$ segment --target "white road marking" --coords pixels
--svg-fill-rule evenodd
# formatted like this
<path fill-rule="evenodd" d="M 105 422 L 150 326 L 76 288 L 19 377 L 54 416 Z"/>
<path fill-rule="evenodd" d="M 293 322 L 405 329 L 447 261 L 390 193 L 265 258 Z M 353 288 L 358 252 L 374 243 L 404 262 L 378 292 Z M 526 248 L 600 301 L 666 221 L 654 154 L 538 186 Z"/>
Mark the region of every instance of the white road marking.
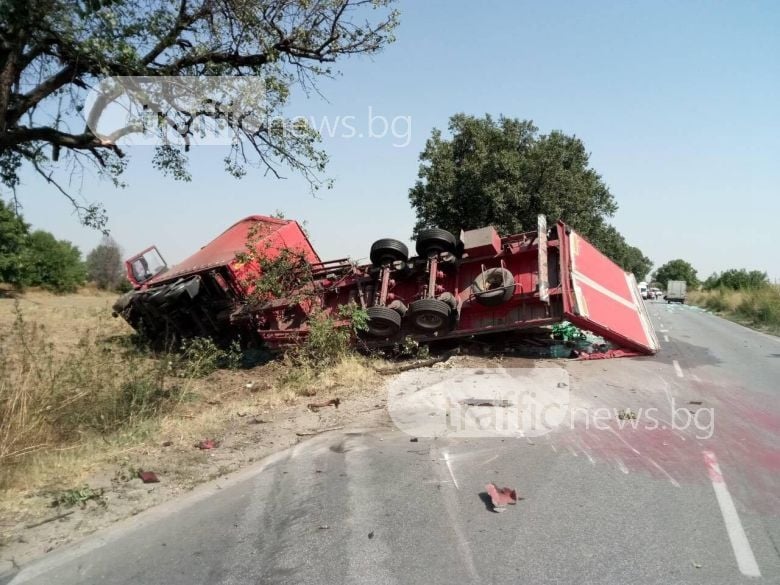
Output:
<path fill-rule="evenodd" d="M 669 337 L 665 333 L 664 337 L 664 341 L 667 343 L 671 342 L 670 341 Z"/>
<path fill-rule="evenodd" d="M 701 382 L 701 380 L 696 374 L 692 374 L 692 378 L 697 382 Z"/>
<path fill-rule="evenodd" d="M 710 451 L 703 451 L 704 460 L 724 521 L 740 572 L 747 576 L 760 577 L 761 573 L 741 522 L 734 503 L 726 484 L 714 453 Z"/>
<path fill-rule="evenodd" d="M 450 475 L 456 488 L 459 490 L 459 485 L 455 476 L 452 469 L 450 461 L 449 454 L 445 451 L 443 453 L 443 457 Z"/>
<path fill-rule="evenodd" d="M 620 470 L 622 472 L 625 474 L 629 474 L 629 471 L 623 462 L 620 458 L 616 458 L 617 463 Z"/>
<path fill-rule="evenodd" d="M 678 361 L 677 360 L 673 360 L 673 364 L 677 377 L 682 378 L 684 377 L 684 374 L 680 365 Z"/>
<path fill-rule="evenodd" d="M 659 329 L 659 332 L 663 333 L 667 333 L 670 331 L 667 329 Z"/>

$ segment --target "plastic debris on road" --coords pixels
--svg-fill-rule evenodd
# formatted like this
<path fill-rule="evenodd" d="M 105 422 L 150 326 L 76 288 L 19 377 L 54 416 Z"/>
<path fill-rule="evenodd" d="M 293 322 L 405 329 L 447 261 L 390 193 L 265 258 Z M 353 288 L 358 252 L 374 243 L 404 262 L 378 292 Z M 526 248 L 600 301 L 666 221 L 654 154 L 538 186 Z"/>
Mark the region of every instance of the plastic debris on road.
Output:
<path fill-rule="evenodd" d="M 506 487 L 500 488 L 491 482 L 486 485 L 486 491 L 490 498 L 493 506 L 494 511 L 499 512 L 505 510 L 507 505 L 515 505 L 518 499 L 516 490 Z"/>

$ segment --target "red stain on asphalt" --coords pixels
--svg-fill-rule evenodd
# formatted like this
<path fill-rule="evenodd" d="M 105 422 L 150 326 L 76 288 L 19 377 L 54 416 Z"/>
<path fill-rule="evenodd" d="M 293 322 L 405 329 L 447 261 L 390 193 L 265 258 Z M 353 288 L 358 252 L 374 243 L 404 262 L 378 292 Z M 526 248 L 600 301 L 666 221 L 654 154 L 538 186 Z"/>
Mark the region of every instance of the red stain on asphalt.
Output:
<path fill-rule="evenodd" d="M 591 421 L 587 429 L 584 421 L 575 421 L 574 429 L 549 435 L 554 445 L 569 447 L 576 453 L 586 453 L 594 461 L 620 467 L 618 459 L 629 473 L 641 473 L 659 480 L 682 483 L 695 483 L 726 480 L 730 486 L 743 485 L 748 489 L 736 491 L 750 507 L 758 511 L 775 514 L 780 513 L 780 415 L 777 411 L 778 403 L 738 384 L 730 384 L 728 380 L 687 382 L 690 395 L 679 389 L 675 392 L 675 417 L 663 396 L 657 407 L 658 426 L 652 429 L 640 415 L 634 429 L 631 424 L 637 421 L 619 421 L 615 415 L 607 424 L 612 430 L 596 429 Z M 716 453 L 721 469 L 719 473 L 703 459 L 703 452 Z M 696 412 L 701 427 L 712 420 L 712 436 L 708 437 L 710 427 L 704 430 L 694 427 Z M 702 405 L 688 405 L 690 399 L 702 400 Z"/>

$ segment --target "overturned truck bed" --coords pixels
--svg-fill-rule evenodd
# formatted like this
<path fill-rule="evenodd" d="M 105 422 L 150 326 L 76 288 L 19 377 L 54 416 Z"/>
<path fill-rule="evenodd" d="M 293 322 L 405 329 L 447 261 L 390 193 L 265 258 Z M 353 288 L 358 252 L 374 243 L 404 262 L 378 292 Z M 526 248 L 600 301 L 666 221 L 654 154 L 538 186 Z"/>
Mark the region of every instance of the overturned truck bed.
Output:
<path fill-rule="evenodd" d="M 298 342 L 309 333 L 308 319 L 316 312 L 340 320 L 341 308 L 352 303 L 368 311 L 368 328 L 360 334 L 360 345 L 368 348 L 394 345 L 410 337 L 421 343 L 537 328 L 567 321 L 604 338 L 618 348 L 609 352 L 610 356 L 655 354 L 659 345 L 634 279 L 561 221 L 549 226 L 542 215 L 535 231 L 502 237 L 491 227 L 461 232 L 459 238 L 442 229 L 424 229 L 418 236 L 413 256 L 402 241 L 388 238 L 377 240 L 370 249 L 370 263 L 361 266 L 346 259 L 322 262 L 298 223 L 259 215 L 242 219 L 183 262 L 169 269 L 154 246 L 126 261 L 128 276 L 136 289 L 118 299 L 113 309 L 136 329 L 159 342 L 206 336 L 224 344 L 238 338 L 244 343 L 262 343 L 278 349 Z M 258 295 L 258 283 L 263 277 L 263 260 L 293 256 L 305 264 L 306 279 L 281 295 Z"/>

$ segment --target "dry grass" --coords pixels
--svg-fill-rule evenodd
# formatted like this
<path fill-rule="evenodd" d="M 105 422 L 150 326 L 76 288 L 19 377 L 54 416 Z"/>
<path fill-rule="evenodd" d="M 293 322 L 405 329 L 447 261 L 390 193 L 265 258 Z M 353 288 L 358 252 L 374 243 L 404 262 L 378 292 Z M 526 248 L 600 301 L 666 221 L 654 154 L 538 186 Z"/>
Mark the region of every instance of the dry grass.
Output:
<path fill-rule="evenodd" d="M 780 333 L 780 287 L 774 286 L 767 286 L 757 289 L 740 291 L 722 288 L 710 291 L 694 291 L 689 294 L 689 301 L 694 304 L 716 312 L 739 322 L 755 327 L 776 333 Z"/>
<path fill-rule="evenodd" d="M 203 378 L 188 374 L 194 368 L 181 367 L 180 358 L 172 355 L 154 356 L 139 350 L 131 342 L 132 332 L 124 322 L 109 315 L 114 296 L 95 292 L 64 296 L 32 291 L 17 299 L 0 297 L 0 508 L 0 513 L 18 510 L 27 494 L 75 487 L 102 466 L 120 464 L 128 453 L 137 453 L 160 444 L 162 438 L 177 445 L 190 445 L 202 437 L 223 435 L 236 416 L 254 415 L 297 402 L 305 397 L 337 390 L 342 399 L 355 389 L 373 385 L 378 377 L 370 359 L 349 355 L 325 369 L 299 363 L 293 368 L 282 362 L 273 362 L 252 370 L 218 370 Z M 181 475 L 186 475 L 187 461 L 181 461 Z"/>

